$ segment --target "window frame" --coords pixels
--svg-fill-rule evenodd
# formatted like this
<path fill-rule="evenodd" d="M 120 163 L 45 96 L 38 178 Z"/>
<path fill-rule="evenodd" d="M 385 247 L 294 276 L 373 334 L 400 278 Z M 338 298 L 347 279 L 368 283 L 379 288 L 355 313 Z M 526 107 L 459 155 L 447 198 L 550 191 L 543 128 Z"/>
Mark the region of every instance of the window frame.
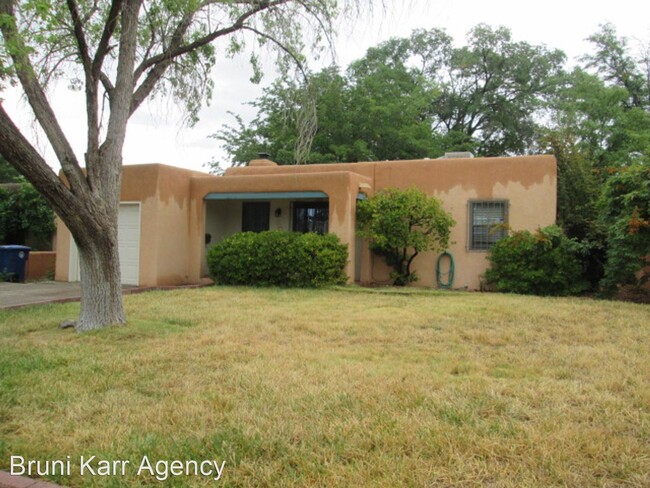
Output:
<path fill-rule="evenodd" d="M 270 201 L 255 200 L 253 201 L 242 201 L 241 228 L 241 232 L 255 232 L 257 233 L 270 230 L 270 210 L 271 206 Z M 266 228 L 258 230 L 256 229 L 247 229 L 247 224 L 255 222 L 255 218 L 251 221 L 247 221 L 247 208 L 255 208 L 256 206 L 258 213 L 255 217 L 264 217 L 264 213 L 266 213 L 266 219 L 262 218 L 266 223 Z M 259 208 L 264 208 L 266 212 L 259 212 Z"/>
<path fill-rule="evenodd" d="M 507 236 L 507 229 L 499 230 L 499 237 L 493 240 L 489 238 L 490 232 L 489 227 L 496 225 L 503 225 L 507 226 L 509 222 L 509 212 L 510 202 L 506 199 L 473 199 L 468 201 L 468 231 L 467 250 L 471 252 L 489 252 L 497 241 Z M 494 223 L 493 221 L 486 224 L 475 224 L 475 207 L 479 204 L 485 204 L 495 206 L 502 206 L 503 210 L 503 222 Z M 476 226 L 484 226 L 488 226 L 484 247 L 475 245 L 475 236 L 474 231 Z"/>
<path fill-rule="evenodd" d="M 296 211 L 299 209 L 310 209 L 308 208 L 325 209 L 327 212 L 327 219 L 325 225 L 325 230 L 321 234 L 327 234 L 329 231 L 329 200 L 316 200 L 302 201 L 300 200 L 291 202 L 291 228 L 293 232 L 299 232 L 303 233 L 310 232 L 314 232 L 321 233 L 320 231 L 309 230 L 305 231 L 301 229 L 296 229 L 297 220 L 296 217 Z"/>

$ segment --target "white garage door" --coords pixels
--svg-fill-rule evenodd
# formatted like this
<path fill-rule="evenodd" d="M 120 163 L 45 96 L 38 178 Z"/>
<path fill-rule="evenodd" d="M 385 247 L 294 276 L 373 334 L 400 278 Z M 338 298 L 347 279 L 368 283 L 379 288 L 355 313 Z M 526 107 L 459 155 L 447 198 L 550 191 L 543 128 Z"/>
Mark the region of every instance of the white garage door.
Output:
<path fill-rule="evenodd" d="M 130 285 L 139 285 L 139 259 L 140 237 L 140 203 L 121 203 L 119 212 L 118 223 L 118 250 L 120 258 L 120 267 L 122 283 Z M 69 281 L 80 281 L 79 271 L 78 253 L 76 244 L 72 241 L 70 252 L 70 260 Z"/>
<path fill-rule="evenodd" d="M 139 285 L 139 262 L 140 240 L 140 206 L 138 202 L 134 204 L 120 204 L 119 218 L 118 223 L 118 246 L 120 258 L 120 267 L 122 283 L 130 285 Z"/>

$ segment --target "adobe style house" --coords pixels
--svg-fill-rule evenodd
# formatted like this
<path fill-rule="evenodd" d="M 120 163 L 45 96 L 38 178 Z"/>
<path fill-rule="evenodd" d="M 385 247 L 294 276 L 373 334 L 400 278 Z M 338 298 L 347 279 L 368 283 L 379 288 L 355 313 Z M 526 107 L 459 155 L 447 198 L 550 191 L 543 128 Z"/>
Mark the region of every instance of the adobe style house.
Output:
<path fill-rule="evenodd" d="M 349 258 L 346 270 L 350 282 L 365 284 L 389 283 L 389 271 L 382 259 L 369 251 L 367 244 L 355 235 L 355 214 L 357 201 L 388 187 L 406 188 L 415 186 L 440 199 L 456 221 L 449 250 L 455 261 L 454 288 L 474 290 L 480 287 L 480 277 L 487 267 L 486 257 L 490 247 L 504 232 L 493 232 L 492 225 L 503 222 L 517 230 L 531 230 L 554 223 L 556 208 L 556 161 L 551 155 L 496 158 L 455 158 L 286 166 L 280 166 L 266 159 L 251 161 L 248 166 L 228 169 L 222 177 L 156 164 L 125 166 L 123 170 L 119 233 L 122 279 L 124 283 L 142 286 L 160 286 L 198 283 L 207 273 L 206 251 L 209 246 L 234 233 L 272 229 L 336 233 L 348 246 Z M 76 248 L 65 226 L 58 222 L 56 280 L 73 281 L 80 279 Z M 424 253 L 415 259 L 414 268 L 419 278 L 417 285 L 436 286 L 436 254 Z"/>

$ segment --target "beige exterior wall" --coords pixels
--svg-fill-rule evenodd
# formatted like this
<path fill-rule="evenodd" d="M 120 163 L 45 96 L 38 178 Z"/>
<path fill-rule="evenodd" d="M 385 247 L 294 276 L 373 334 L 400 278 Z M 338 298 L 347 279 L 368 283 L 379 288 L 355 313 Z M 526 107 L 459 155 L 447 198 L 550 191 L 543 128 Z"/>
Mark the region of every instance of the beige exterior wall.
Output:
<path fill-rule="evenodd" d="M 196 283 L 207 273 L 205 261 L 206 249 L 205 234 L 211 234 L 213 243 L 241 229 L 242 200 L 204 200 L 209 193 L 290 192 L 324 192 L 329 202 L 329 229 L 349 246 L 349 260 L 346 270 L 351 282 L 355 277 L 362 283 L 388 283 L 388 270 L 381 259 L 371 254 L 364 243 L 357 249 L 355 213 L 358 192 L 369 194 L 390 187 L 406 188 L 415 186 L 440 199 L 457 222 L 452 233 L 453 245 L 449 248 L 456 261 L 454 288 L 478 289 L 481 276 L 487 267 L 486 252 L 469 251 L 469 202 L 473 200 L 508 200 L 509 225 L 514 229 L 533 229 L 554 223 L 556 204 L 556 162 L 552 156 L 527 157 L 424 160 L 297 166 L 277 166 L 266 160 L 253 162 L 247 167 L 229 169 L 224 176 L 214 176 L 161 165 L 126 166 L 123 170 L 122 200 L 141 203 L 140 286 L 151 286 Z M 64 225 L 58 224 L 56 279 L 68 280 L 70 235 Z M 270 229 L 291 229 L 291 200 L 271 199 Z M 418 286 L 435 286 L 436 254 L 424 253 L 413 262 L 420 279 Z M 282 217 L 274 217 L 275 208 L 282 208 Z"/>
<path fill-rule="evenodd" d="M 140 202 L 140 233 L 139 286 L 159 286 L 189 283 L 188 274 L 188 257 L 191 245 L 189 239 L 190 181 L 192 177 L 203 173 L 157 164 L 123 166 L 121 202 Z M 71 234 L 61 221 L 57 218 L 56 279 L 62 281 L 69 281 Z"/>
<path fill-rule="evenodd" d="M 480 277 L 488 266 L 486 258 L 487 251 L 469 251 L 469 202 L 473 200 L 508 200 L 508 224 L 515 230 L 532 230 L 555 223 L 557 178 L 555 157 L 549 156 L 529 156 L 525 157 L 446 159 L 373 162 L 299 166 L 274 166 L 270 165 L 233 168 L 226 172 L 227 176 L 268 176 L 324 175 L 334 172 L 349 171 L 361 175 L 370 180 L 370 193 L 391 187 L 406 188 L 413 186 L 441 199 L 446 210 L 452 214 L 457 223 L 452 231 L 452 245 L 449 250 L 455 260 L 455 271 L 454 288 L 475 289 L 480 288 Z M 379 257 L 372 255 L 365 245 L 361 251 L 360 278 L 361 283 L 389 283 L 390 270 Z M 436 265 L 438 254 L 425 253 L 415 258 L 414 268 L 420 278 L 415 286 L 436 286 Z"/>

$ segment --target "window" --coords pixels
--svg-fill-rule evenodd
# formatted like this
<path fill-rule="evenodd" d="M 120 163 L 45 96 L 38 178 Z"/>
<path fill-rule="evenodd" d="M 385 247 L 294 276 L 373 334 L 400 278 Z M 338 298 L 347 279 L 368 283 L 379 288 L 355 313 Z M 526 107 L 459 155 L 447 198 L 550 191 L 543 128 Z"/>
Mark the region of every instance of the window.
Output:
<path fill-rule="evenodd" d="M 242 232 L 250 231 L 255 232 L 260 232 L 269 230 L 270 210 L 270 202 L 266 201 L 261 202 L 243 202 L 242 211 Z"/>
<path fill-rule="evenodd" d="M 328 202 L 324 201 L 316 202 L 293 202 L 293 231 L 302 233 L 313 232 L 324 234 L 328 232 L 329 208 Z"/>
<path fill-rule="evenodd" d="M 507 217 L 508 201 L 475 201 L 470 203 L 470 233 L 469 246 L 470 250 L 489 250 L 497 241 L 506 236 L 507 231 L 502 224 L 507 224 Z"/>

